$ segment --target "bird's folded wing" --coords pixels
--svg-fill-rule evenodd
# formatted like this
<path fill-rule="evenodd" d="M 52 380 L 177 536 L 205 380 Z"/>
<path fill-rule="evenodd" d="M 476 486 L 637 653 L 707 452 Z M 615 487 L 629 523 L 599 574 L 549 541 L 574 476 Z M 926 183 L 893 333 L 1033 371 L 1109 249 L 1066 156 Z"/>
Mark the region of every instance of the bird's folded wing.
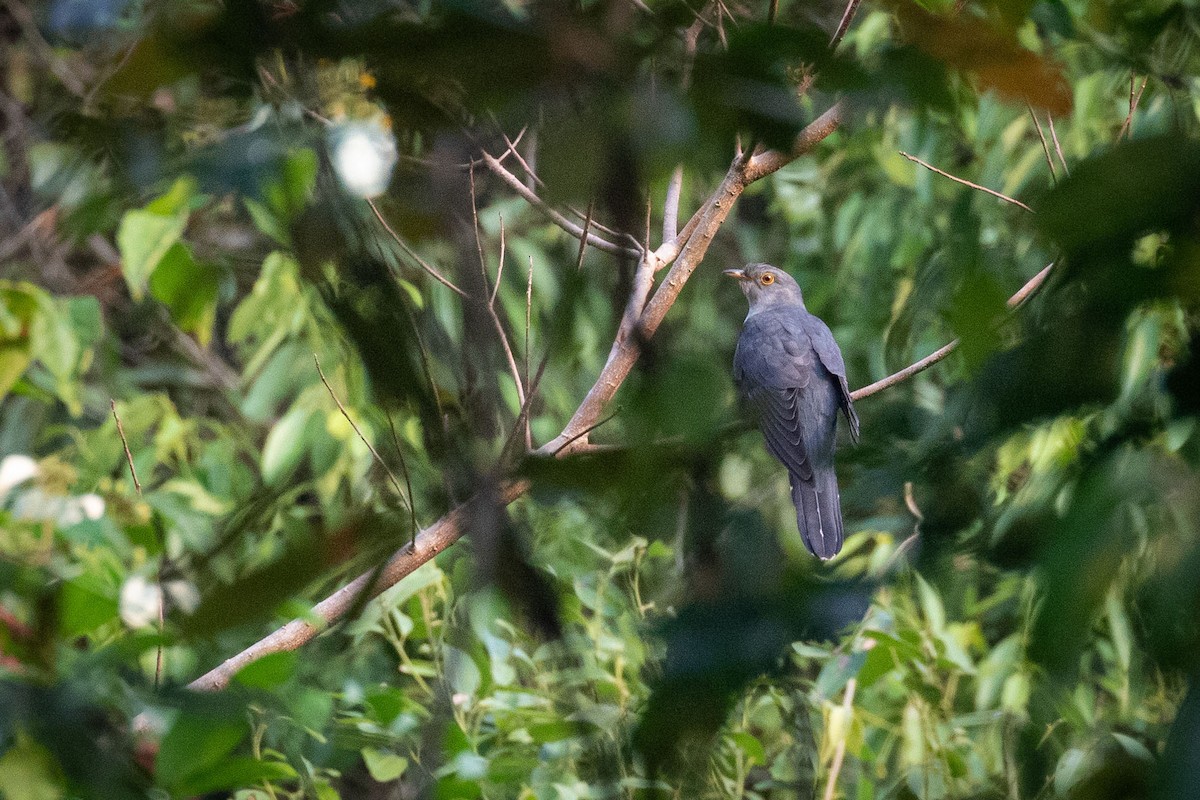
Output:
<path fill-rule="evenodd" d="M 845 415 L 853 441 L 859 441 L 860 425 L 858 414 L 854 408 L 846 375 L 845 363 L 839 348 L 828 326 L 817 318 L 810 315 L 806 320 L 804 328 L 812 347 L 824 368 L 836 379 L 839 391 L 839 406 Z"/>
<path fill-rule="evenodd" d="M 768 450 L 796 477 L 806 481 L 812 481 L 812 465 L 805 447 L 797 397 L 799 389 L 777 389 L 761 387 L 747 392 L 746 398 L 757 416 Z"/>

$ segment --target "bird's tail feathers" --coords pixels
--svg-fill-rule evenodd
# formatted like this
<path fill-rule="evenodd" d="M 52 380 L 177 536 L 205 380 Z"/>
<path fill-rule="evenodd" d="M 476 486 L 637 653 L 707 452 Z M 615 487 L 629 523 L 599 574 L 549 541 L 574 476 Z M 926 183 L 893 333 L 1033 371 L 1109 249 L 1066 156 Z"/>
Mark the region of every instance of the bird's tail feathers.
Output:
<path fill-rule="evenodd" d="M 844 536 L 839 494 L 835 472 L 831 467 L 814 471 L 812 479 L 807 481 L 793 474 L 791 478 L 792 498 L 797 514 L 797 524 L 804 544 L 812 554 L 824 560 L 830 559 L 839 552 L 843 544 Z"/>

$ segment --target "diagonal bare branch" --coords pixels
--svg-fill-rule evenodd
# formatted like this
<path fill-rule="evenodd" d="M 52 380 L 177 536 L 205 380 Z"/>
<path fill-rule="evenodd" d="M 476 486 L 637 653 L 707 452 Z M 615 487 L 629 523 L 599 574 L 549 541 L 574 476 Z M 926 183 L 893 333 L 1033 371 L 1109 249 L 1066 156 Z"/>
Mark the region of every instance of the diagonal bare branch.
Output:
<path fill-rule="evenodd" d="M 547 216 L 553 223 L 572 236 L 578 239 L 582 237 L 591 245 L 602 251 L 632 258 L 641 258 L 641 250 L 617 244 L 592 233 L 587 233 L 579 226 L 548 205 L 525 185 L 522 181 L 506 169 L 497 158 L 484 151 L 483 156 L 484 162 L 493 173 L 530 204 Z"/>
<path fill-rule="evenodd" d="M 955 176 L 903 151 L 899 151 L 903 157 L 923 167 L 963 185 L 986 193 L 1030 212 L 1034 213 L 1032 208 L 1022 202 L 989 188 Z"/>

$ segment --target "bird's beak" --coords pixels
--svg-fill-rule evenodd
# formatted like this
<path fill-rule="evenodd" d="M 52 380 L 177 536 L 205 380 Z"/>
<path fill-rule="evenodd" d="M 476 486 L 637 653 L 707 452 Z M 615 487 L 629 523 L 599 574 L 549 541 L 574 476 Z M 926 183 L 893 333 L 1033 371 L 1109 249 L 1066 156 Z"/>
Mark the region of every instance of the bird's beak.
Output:
<path fill-rule="evenodd" d="M 722 274 L 740 281 L 746 281 L 751 279 L 748 274 L 742 269 L 726 269 Z"/>

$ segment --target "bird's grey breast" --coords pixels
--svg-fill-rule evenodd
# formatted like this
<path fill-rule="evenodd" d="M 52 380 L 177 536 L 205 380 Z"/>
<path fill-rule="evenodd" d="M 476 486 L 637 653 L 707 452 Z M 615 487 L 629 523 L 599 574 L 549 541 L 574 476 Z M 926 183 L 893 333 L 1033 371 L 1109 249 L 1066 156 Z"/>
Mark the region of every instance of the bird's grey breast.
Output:
<path fill-rule="evenodd" d="M 747 319 L 739 338 L 734 361 L 734 377 L 739 387 L 744 393 L 757 388 L 790 389 L 806 387 L 817 372 L 819 362 L 805 318 L 816 319 L 801 308 L 785 307 L 762 312 Z"/>

